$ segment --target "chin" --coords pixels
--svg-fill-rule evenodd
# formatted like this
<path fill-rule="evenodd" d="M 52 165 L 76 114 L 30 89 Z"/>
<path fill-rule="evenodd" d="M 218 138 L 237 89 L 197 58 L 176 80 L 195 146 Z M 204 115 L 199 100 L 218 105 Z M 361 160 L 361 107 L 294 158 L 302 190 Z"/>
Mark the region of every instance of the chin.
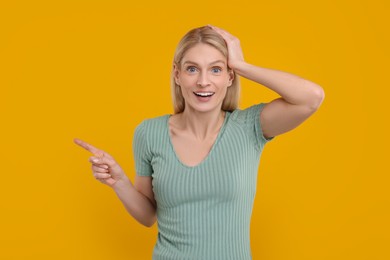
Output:
<path fill-rule="evenodd" d="M 196 104 L 194 105 L 189 105 L 190 108 L 191 106 L 191 110 L 198 112 L 204 113 L 211 112 L 217 110 L 221 110 L 222 108 L 222 104 L 218 105 L 206 104 L 202 105 Z"/>

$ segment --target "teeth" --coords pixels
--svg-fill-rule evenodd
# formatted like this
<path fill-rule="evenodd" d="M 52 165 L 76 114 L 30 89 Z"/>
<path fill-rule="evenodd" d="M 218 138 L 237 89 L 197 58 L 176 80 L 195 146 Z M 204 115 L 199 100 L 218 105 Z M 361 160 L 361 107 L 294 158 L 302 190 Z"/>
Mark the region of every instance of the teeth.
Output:
<path fill-rule="evenodd" d="M 197 93 L 195 92 L 196 95 L 205 97 L 210 96 L 214 94 L 213 92 L 201 92 Z"/>

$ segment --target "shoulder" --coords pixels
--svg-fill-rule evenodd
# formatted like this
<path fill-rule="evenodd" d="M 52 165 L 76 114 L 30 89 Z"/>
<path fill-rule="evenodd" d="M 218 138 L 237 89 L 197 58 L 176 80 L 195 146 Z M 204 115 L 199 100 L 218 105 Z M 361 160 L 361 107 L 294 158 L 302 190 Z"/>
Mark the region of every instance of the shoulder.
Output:
<path fill-rule="evenodd" d="M 167 114 L 165 115 L 159 116 L 152 118 L 146 118 L 141 121 L 136 127 L 135 129 L 135 133 L 142 133 L 143 136 L 148 139 L 155 138 L 153 137 L 159 138 L 164 132 L 167 126 L 167 122 L 169 115 Z"/>
<path fill-rule="evenodd" d="M 242 109 L 238 108 L 232 111 L 230 116 L 232 120 L 237 122 L 240 123 L 244 123 L 244 124 L 255 119 L 258 117 L 261 111 L 266 104 L 267 103 L 258 103 L 260 104 L 255 104 L 246 108 Z"/>
<path fill-rule="evenodd" d="M 265 143 L 273 139 L 275 137 L 266 138 L 263 133 L 262 128 L 261 116 L 261 112 L 267 103 L 259 103 L 248 107 L 244 109 L 236 109 L 232 112 L 231 117 L 232 121 L 236 124 L 238 128 L 242 129 L 253 142 L 256 146 L 256 148 L 261 150 Z"/>
<path fill-rule="evenodd" d="M 159 116 L 152 118 L 146 118 L 141 121 L 137 126 L 137 128 L 146 128 L 155 127 L 163 127 L 164 125 L 164 123 L 166 123 L 169 115 L 167 114 L 165 115 Z"/>

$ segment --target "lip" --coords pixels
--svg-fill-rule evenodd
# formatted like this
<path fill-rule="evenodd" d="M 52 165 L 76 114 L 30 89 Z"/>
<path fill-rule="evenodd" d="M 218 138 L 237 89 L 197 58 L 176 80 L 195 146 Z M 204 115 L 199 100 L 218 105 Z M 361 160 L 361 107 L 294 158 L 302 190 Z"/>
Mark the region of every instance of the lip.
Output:
<path fill-rule="evenodd" d="M 206 97 L 202 97 L 195 94 L 195 91 L 194 94 L 195 97 L 198 101 L 204 103 L 202 102 L 207 102 L 212 99 L 214 95 L 215 93 L 216 92 L 212 92 L 210 93 L 214 93 L 213 95 Z M 209 91 L 198 91 L 202 93 L 208 92 Z"/>
<path fill-rule="evenodd" d="M 212 93 L 212 95 L 210 96 L 212 96 L 216 93 L 212 91 L 195 91 L 192 93 L 196 96 L 199 96 L 195 93 Z"/>

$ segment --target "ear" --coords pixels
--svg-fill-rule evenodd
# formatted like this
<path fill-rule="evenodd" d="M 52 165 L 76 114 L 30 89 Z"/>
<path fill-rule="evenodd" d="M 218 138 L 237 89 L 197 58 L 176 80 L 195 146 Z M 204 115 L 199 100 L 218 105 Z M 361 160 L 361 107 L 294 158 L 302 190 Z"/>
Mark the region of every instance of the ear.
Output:
<path fill-rule="evenodd" d="M 228 74 L 229 74 L 228 86 L 229 88 L 232 84 L 235 76 L 234 73 L 234 72 L 233 70 L 229 68 Z"/>
<path fill-rule="evenodd" d="M 176 64 L 173 64 L 173 73 L 174 79 L 176 84 L 180 86 L 179 71 L 178 66 L 177 68 Z"/>

